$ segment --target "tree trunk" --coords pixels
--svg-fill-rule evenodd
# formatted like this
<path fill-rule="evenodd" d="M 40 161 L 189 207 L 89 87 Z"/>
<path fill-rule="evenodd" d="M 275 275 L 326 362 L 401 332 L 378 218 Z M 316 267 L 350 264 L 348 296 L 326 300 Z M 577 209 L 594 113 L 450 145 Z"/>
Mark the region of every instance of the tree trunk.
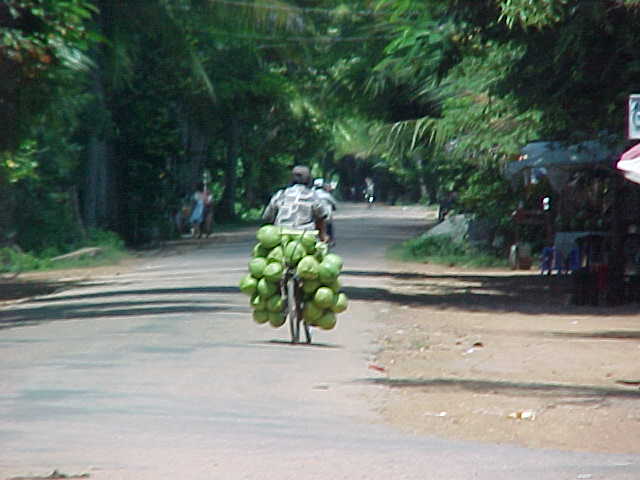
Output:
<path fill-rule="evenodd" d="M 12 232 L 14 204 L 13 197 L 13 191 L 10 187 L 7 176 L 0 166 L 0 246 L 13 243 L 15 232 Z"/>
<path fill-rule="evenodd" d="M 230 117 L 227 133 L 227 151 L 225 169 L 225 184 L 221 203 L 219 209 L 221 219 L 229 220 L 236 218 L 235 205 L 236 201 L 238 156 L 240 148 L 240 122 L 236 114 Z"/>
<path fill-rule="evenodd" d="M 79 232 L 82 242 L 86 241 L 87 237 L 86 229 L 82 218 L 79 201 L 78 194 L 78 188 L 74 185 L 68 189 L 67 195 L 71 211 Z"/>
<path fill-rule="evenodd" d="M 416 167 L 418 187 L 419 187 L 420 200 L 425 200 L 429 197 L 427 185 L 425 179 L 425 174 L 423 152 L 419 150 L 413 152 L 413 159 Z"/>
<path fill-rule="evenodd" d="M 92 117 L 93 124 L 89 128 L 89 137 L 87 147 L 87 162 L 85 173 L 83 196 L 83 209 L 85 225 L 90 228 L 111 228 L 117 223 L 118 198 L 113 165 L 113 148 L 109 141 L 109 132 L 111 124 L 111 114 L 107 104 L 104 81 L 104 55 L 102 49 L 97 49 L 95 53 L 95 62 L 96 66 L 92 74 L 92 93 L 94 97 Z M 108 12 L 101 9 L 100 22 L 103 32 L 107 30 Z"/>

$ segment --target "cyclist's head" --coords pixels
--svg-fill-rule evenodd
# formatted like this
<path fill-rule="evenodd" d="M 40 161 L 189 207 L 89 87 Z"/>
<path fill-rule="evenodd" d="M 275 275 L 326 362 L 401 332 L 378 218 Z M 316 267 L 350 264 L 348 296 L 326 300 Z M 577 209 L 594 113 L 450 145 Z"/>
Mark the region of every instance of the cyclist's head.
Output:
<path fill-rule="evenodd" d="M 298 165 L 293 168 L 292 173 L 292 184 L 300 184 L 308 186 L 311 184 L 311 176 L 309 168 L 305 166 Z"/>

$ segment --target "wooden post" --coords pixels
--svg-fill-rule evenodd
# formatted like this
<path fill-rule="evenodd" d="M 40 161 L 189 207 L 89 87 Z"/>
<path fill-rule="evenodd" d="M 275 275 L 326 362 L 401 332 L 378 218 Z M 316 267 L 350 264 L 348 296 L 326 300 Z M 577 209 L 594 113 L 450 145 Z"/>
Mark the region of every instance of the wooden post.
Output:
<path fill-rule="evenodd" d="M 618 305 L 624 302 L 624 274 L 625 264 L 624 247 L 625 225 L 623 214 L 623 198 L 624 178 L 620 175 L 615 175 L 613 179 L 613 192 L 614 198 L 612 212 L 612 219 L 610 235 L 611 247 L 609 258 L 607 290 L 606 295 L 607 303 L 611 305 Z"/>

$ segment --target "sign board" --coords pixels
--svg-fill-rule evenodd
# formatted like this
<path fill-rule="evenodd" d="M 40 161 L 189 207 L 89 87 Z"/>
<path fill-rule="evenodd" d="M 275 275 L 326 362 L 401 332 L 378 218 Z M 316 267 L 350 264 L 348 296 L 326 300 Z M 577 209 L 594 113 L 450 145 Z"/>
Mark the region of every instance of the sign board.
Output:
<path fill-rule="evenodd" d="M 628 115 L 628 139 L 640 139 L 640 94 L 633 94 L 629 96 Z"/>

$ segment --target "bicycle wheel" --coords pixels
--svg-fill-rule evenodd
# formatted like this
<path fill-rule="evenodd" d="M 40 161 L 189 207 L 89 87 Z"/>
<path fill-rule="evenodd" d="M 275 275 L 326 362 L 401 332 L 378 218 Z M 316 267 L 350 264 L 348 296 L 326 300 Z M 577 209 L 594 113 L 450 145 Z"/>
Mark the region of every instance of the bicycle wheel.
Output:
<path fill-rule="evenodd" d="M 287 313 L 290 329 L 292 343 L 298 343 L 300 338 L 299 323 L 299 310 L 296 297 L 296 282 L 294 276 L 290 276 L 287 278 L 286 285 Z"/>

